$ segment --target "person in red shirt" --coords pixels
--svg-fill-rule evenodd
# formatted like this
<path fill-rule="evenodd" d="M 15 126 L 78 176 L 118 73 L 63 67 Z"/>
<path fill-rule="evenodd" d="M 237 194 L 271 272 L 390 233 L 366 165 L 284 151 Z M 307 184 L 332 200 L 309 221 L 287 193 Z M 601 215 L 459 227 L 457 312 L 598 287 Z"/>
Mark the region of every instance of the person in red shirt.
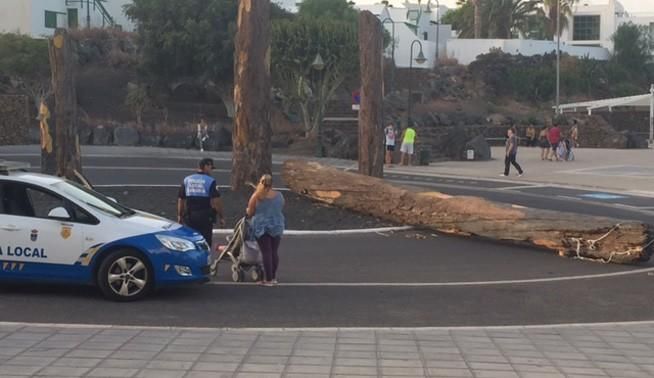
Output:
<path fill-rule="evenodd" d="M 559 144 L 561 140 L 561 131 L 558 123 L 554 123 L 553 127 L 549 129 L 548 136 L 548 140 L 550 144 L 551 148 L 547 158 L 551 161 L 553 160 L 551 156 L 553 155 L 556 159 L 556 161 L 559 161 L 559 157 L 558 157 L 556 152 Z"/>

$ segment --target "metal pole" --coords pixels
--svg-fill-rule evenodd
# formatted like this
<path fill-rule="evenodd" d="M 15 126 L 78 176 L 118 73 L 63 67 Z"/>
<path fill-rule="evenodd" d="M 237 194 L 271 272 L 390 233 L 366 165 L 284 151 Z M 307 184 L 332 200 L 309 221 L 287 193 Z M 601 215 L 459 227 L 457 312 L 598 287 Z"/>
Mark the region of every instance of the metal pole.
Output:
<path fill-rule="evenodd" d="M 407 120 L 407 126 L 410 127 L 412 123 L 412 116 L 411 112 L 412 108 L 412 79 L 413 57 L 413 53 L 414 45 L 416 41 L 414 40 L 410 46 L 410 64 L 409 69 L 408 92 L 408 97 Z"/>
<path fill-rule="evenodd" d="M 394 93 L 394 78 L 396 66 L 395 68 L 395 23 L 391 18 L 387 17 L 382 22 L 382 43 L 383 45 L 383 33 L 385 30 L 384 24 L 390 21 L 392 27 L 391 46 L 392 61 L 393 67 L 391 71 L 390 88 L 390 93 Z M 384 50 L 384 48 L 382 44 L 382 53 Z"/>
<path fill-rule="evenodd" d="M 556 114 L 559 115 L 560 113 L 560 54 L 560 12 L 560 1 L 562 0 L 557 0 L 557 5 L 556 3 L 557 11 L 556 31 L 557 38 L 556 61 Z"/>
<path fill-rule="evenodd" d="M 87 0 L 87 29 L 89 29 L 91 28 L 91 24 L 90 7 L 90 0 Z"/>
<path fill-rule="evenodd" d="M 437 8 L 436 19 L 437 17 L 437 23 L 436 44 L 436 64 L 439 65 L 440 61 L 440 53 L 439 49 L 440 39 L 440 9 L 439 0 L 436 0 Z"/>
<path fill-rule="evenodd" d="M 650 90 L 650 125 L 649 138 L 649 142 L 650 148 L 654 148 L 654 84 L 652 84 Z"/>

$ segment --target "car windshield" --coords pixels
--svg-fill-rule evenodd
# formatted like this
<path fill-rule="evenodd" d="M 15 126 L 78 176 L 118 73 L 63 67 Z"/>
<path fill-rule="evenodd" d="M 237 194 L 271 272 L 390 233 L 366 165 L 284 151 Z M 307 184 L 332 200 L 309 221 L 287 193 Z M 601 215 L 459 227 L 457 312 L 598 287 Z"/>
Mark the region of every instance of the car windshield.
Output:
<path fill-rule="evenodd" d="M 63 181 L 52 185 L 54 187 L 64 193 L 70 198 L 81 202 L 96 209 L 113 216 L 120 218 L 136 214 L 133 210 L 121 205 L 107 197 L 101 194 L 70 181 Z"/>

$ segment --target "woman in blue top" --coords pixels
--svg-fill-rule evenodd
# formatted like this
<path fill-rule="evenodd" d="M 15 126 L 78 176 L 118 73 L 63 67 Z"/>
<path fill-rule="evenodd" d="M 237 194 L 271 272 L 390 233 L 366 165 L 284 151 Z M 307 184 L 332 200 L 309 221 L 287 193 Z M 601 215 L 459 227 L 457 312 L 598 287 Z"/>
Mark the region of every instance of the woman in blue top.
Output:
<path fill-rule="evenodd" d="M 279 261 L 278 250 L 285 227 L 285 221 L 283 213 L 283 209 L 285 201 L 283 195 L 272 188 L 272 176 L 268 174 L 262 176 L 254 192 L 249 201 L 247 209 L 247 214 L 251 219 L 252 232 L 256 238 L 262 254 L 264 266 L 265 280 L 258 283 L 267 286 L 272 286 L 277 284 L 276 274 Z"/>

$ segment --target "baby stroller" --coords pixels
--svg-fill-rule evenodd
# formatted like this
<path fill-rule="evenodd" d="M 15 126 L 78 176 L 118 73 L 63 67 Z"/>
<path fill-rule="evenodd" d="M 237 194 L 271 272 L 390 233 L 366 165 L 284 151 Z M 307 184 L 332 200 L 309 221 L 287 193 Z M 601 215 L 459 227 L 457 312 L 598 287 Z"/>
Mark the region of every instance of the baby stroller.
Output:
<path fill-rule="evenodd" d="M 219 254 L 211 266 L 211 274 L 216 276 L 218 263 L 226 256 L 230 258 L 232 265 L 231 269 L 232 275 L 233 282 L 243 282 L 245 279 L 245 274 L 249 272 L 252 280 L 256 282 L 262 280 L 264 276 L 263 271 L 263 266 L 262 255 L 256 240 L 250 236 L 250 224 L 245 216 L 237 222 L 232 235 L 227 237 L 228 244 L 221 249 Z"/>

